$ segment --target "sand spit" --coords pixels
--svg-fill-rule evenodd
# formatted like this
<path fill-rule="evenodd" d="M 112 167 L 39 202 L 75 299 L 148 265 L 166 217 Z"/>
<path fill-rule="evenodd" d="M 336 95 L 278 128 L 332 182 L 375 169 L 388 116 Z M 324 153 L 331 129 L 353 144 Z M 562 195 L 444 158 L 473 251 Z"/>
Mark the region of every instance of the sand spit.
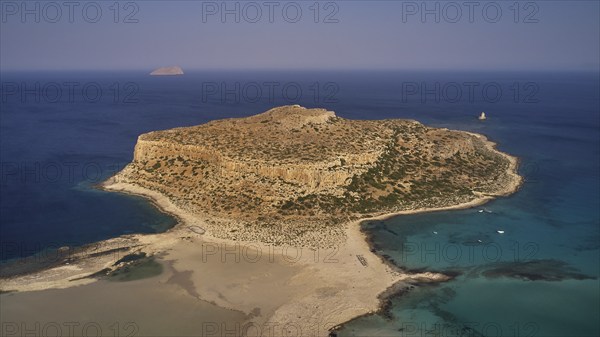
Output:
<path fill-rule="evenodd" d="M 475 207 L 492 199 L 488 195 L 468 203 L 440 209 L 423 209 L 382 215 L 349 223 L 346 227 L 347 242 L 333 249 L 316 250 L 285 246 L 269 246 L 256 242 L 238 242 L 211 237 L 209 232 L 199 236 L 190 227 L 202 226 L 203 220 L 180 210 L 163 196 L 138 186 L 110 182 L 102 186 L 108 190 L 147 197 L 164 211 L 172 214 L 180 220 L 175 227 L 165 233 L 149 235 L 131 235 L 100 242 L 72 257 L 70 264 L 30 274 L 1 280 L 0 287 L 3 291 L 35 291 L 88 285 L 97 279 L 85 277 L 106 268 L 117 268 L 113 264 L 128 253 L 143 252 L 151 256 L 162 256 L 161 260 L 168 262 L 175 273 L 184 273 L 185 277 L 173 277 L 171 283 L 178 284 L 189 295 L 225 308 L 243 312 L 247 318 L 239 324 L 239 329 L 259 329 L 267 335 L 273 329 L 291 329 L 301 332 L 300 336 L 328 336 L 331 329 L 358 316 L 376 312 L 381 309 L 382 301 L 381 294 L 393 287 L 399 289 L 410 283 L 448 281 L 450 276 L 428 272 L 415 274 L 405 273 L 384 262 L 382 258 L 372 252 L 360 228 L 361 221 L 380 220 L 404 214 Z"/>

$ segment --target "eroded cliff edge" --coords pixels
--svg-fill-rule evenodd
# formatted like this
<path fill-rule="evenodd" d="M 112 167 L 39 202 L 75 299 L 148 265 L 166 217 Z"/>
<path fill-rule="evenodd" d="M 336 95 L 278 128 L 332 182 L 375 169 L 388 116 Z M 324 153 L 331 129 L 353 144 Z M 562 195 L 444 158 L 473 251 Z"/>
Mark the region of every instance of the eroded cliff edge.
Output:
<path fill-rule="evenodd" d="M 321 109 L 309 109 L 294 105 L 279 107 L 251 117 L 219 120 L 196 126 L 151 132 L 140 136 L 136 144 L 133 162 L 112 178 L 112 182 L 133 184 L 158 192 L 183 210 L 207 220 L 201 224 L 215 237 L 245 241 L 258 241 L 268 244 L 308 247 L 330 247 L 343 242 L 345 237 L 344 224 L 357 219 L 409 210 L 443 208 L 493 196 L 506 195 L 516 190 L 521 180 L 516 171 L 516 159 L 496 150 L 493 144 L 482 136 L 465 132 L 427 127 L 412 120 L 351 120 L 337 117 L 334 112 Z"/>

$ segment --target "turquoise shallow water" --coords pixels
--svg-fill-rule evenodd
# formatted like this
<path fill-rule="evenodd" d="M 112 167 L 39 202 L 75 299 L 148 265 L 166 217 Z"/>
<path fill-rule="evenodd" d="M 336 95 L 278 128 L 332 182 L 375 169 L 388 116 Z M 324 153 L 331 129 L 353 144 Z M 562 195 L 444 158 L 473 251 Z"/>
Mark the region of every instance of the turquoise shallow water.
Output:
<path fill-rule="evenodd" d="M 489 120 L 482 124 L 438 120 L 434 123 L 452 128 L 482 132 L 500 143 L 499 148 L 521 158 L 520 172 L 526 178 L 522 188 L 515 194 L 472 209 L 405 216 L 364 224 L 376 248 L 398 265 L 409 269 L 447 272 L 459 275 L 454 281 L 434 286 L 419 286 L 409 293 L 394 299 L 389 320 L 377 315 L 359 318 L 345 325 L 338 336 L 600 336 L 599 231 L 599 140 L 597 92 L 586 91 L 597 84 L 581 81 L 561 91 L 550 82 L 541 82 L 546 94 L 554 92 L 554 96 L 546 96 L 537 104 L 528 108 L 512 107 L 510 112 L 503 110 L 501 120 Z"/>
<path fill-rule="evenodd" d="M 31 255 L 41 250 L 87 243 L 127 233 L 163 231 L 175 222 L 142 199 L 99 191 L 91 187 L 130 161 L 137 135 L 148 131 L 197 124 L 220 118 L 248 116 L 285 103 L 332 109 L 341 117 L 361 119 L 412 118 L 429 125 L 482 133 L 498 143 L 500 149 L 521 158 L 520 172 L 527 180 L 517 193 L 474 209 L 405 216 L 365 225 L 377 249 L 405 268 L 450 272 L 459 275 L 455 280 L 438 286 L 417 286 L 412 292 L 393 299 L 390 319 L 375 315 L 351 321 L 339 332 L 339 336 L 600 336 L 599 264 L 600 220 L 600 115 L 598 74 L 538 73 L 426 73 L 410 72 L 222 73 L 190 73 L 183 77 L 158 79 L 131 73 L 3 74 L 3 81 L 19 83 L 62 83 L 66 81 L 95 82 L 108 89 L 114 82 L 136 84 L 135 102 L 123 103 L 108 94 L 95 103 L 78 98 L 73 102 L 46 103 L 11 98 L 3 103 L 0 122 L 1 169 L 0 260 Z M 477 93 L 472 101 L 465 96 L 457 101 L 403 94 L 403 83 L 426 85 L 478 82 L 479 87 L 492 82 L 505 90 L 498 100 L 488 100 Z M 267 83 L 294 84 L 304 92 L 296 97 L 283 97 L 280 90 L 273 96 L 263 95 L 256 100 L 233 95 L 204 97 L 203 84 L 225 85 Z M 64 172 L 60 179 L 35 179 L 37 163 L 48 169 L 57 164 Z M 490 119 L 483 123 L 474 118 L 485 110 Z M 526 83 L 533 83 L 536 90 L 523 91 Z M 515 100 L 514 86 L 518 83 L 521 96 Z M 75 163 L 74 177 L 65 173 Z M 535 98 L 525 103 L 523 94 Z"/>

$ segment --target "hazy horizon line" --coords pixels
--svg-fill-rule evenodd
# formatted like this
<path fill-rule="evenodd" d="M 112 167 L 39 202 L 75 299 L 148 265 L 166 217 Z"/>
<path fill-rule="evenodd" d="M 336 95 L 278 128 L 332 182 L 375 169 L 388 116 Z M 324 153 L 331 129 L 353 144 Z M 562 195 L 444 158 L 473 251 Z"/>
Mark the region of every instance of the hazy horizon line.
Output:
<path fill-rule="evenodd" d="M 494 68 L 490 69 L 482 68 L 357 68 L 314 68 L 310 67 L 304 68 L 282 68 L 278 67 L 270 68 L 240 68 L 236 67 L 228 68 L 200 68 L 196 67 L 190 68 L 186 68 L 180 66 L 185 73 L 194 72 L 261 72 L 302 72 L 306 71 L 323 72 L 385 72 L 389 71 L 400 72 L 517 72 L 521 73 L 528 72 L 556 72 L 554 73 L 564 72 L 596 73 L 600 72 L 600 67 L 593 69 L 571 68 L 536 68 L 532 69 L 516 68 Z M 152 68 L 79 68 L 62 69 L 46 68 L 28 69 L 22 68 L 6 69 L 0 66 L 0 73 L 49 72 L 142 72 L 148 74 L 157 68 L 174 66 L 176 65 L 169 65 Z"/>

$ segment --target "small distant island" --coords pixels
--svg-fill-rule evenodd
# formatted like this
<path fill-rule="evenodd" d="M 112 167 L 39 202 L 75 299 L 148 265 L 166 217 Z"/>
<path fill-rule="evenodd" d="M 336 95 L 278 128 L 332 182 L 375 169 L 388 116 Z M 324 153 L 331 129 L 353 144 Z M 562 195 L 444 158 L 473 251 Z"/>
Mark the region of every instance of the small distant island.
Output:
<path fill-rule="evenodd" d="M 150 73 L 150 75 L 155 76 L 172 76 L 183 75 L 184 73 L 181 67 L 177 66 L 172 66 L 170 67 L 162 67 L 155 70 Z"/>
<path fill-rule="evenodd" d="M 328 336 L 337 325 L 359 316 L 381 310 L 387 297 L 423 282 L 445 282 L 454 276 L 426 271 L 407 272 L 375 253 L 360 229 L 361 221 L 387 218 L 394 215 L 472 207 L 517 190 L 521 182 L 517 170 L 517 159 L 495 149 L 495 144 L 478 134 L 429 127 L 413 120 L 352 120 L 339 117 L 333 111 L 292 106 L 278 107 L 250 117 L 215 120 L 202 125 L 150 132 L 139 136 L 131 163 L 100 186 L 106 190 L 143 196 L 178 219 L 178 224 L 166 232 L 157 234 L 132 234 L 73 249 L 65 247 L 66 255 L 34 273 L 6 272 L 0 278 L 0 291 L 30 291 L 84 285 L 125 270 L 139 256 L 161 261 L 170 271 L 168 282 L 186 277 L 181 287 L 196 298 L 245 313 L 252 324 L 276 323 L 282 327 L 291 322 L 304 331 L 313 331 L 316 321 L 320 330 L 311 335 Z M 269 256 L 256 263 L 243 264 L 228 259 L 212 265 L 198 262 L 207 258 L 206 245 L 217 245 L 224 255 L 239 245 Z M 286 253 L 291 246 L 302 251 L 290 268 L 289 257 L 270 254 L 278 248 Z M 269 272 L 288 267 L 289 277 L 271 277 Z M 235 280 L 224 270 L 235 271 Z M 221 274 L 210 269 L 222 267 Z"/>

